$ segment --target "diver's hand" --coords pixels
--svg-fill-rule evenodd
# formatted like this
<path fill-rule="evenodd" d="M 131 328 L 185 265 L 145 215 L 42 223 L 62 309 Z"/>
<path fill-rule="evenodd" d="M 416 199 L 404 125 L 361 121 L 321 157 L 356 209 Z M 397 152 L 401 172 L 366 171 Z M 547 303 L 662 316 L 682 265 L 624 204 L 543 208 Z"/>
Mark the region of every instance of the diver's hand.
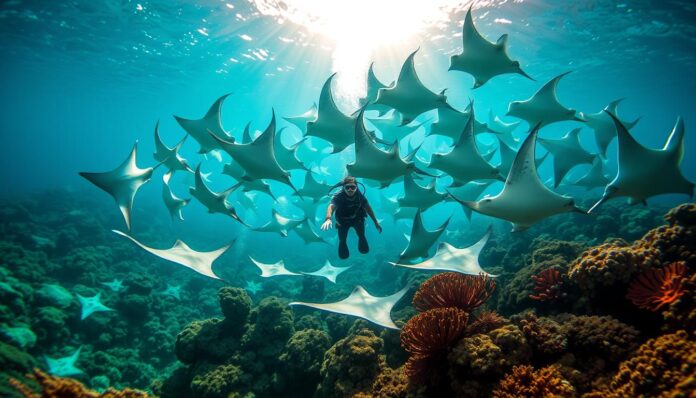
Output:
<path fill-rule="evenodd" d="M 332 221 L 331 219 L 327 219 L 321 226 L 321 230 L 325 231 L 331 229 L 332 227 Z"/>
<path fill-rule="evenodd" d="M 379 222 L 376 222 L 375 225 L 376 228 L 381 235 L 382 232 L 382 228 Z"/>

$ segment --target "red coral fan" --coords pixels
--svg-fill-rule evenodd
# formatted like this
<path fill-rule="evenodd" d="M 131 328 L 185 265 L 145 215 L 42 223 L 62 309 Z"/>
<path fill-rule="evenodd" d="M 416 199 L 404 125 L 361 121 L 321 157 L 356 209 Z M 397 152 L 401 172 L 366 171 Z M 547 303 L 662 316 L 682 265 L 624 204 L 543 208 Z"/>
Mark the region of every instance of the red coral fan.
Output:
<path fill-rule="evenodd" d="M 34 369 L 33 377 L 41 387 L 41 393 L 36 393 L 22 383 L 14 379 L 10 379 L 10 384 L 12 384 L 23 397 L 28 398 L 149 398 L 148 394 L 144 392 L 127 388 L 121 391 L 117 391 L 110 388 L 102 393 L 99 393 L 88 389 L 78 381 L 73 379 L 57 377 L 46 374 L 39 369 Z"/>
<path fill-rule="evenodd" d="M 494 311 L 484 311 L 479 314 L 467 327 L 465 335 L 472 335 L 482 333 L 488 333 L 488 332 L 503 326 L 509 323 L 509 321 Z"/>
<path fill-rule="evenodd" d="M 648 269 L 631 282 L 626 297 L 637 306 L 652 311 L 658 311 L 660 308 L 673 302 L 684 294 L 683 285 L 685 279 L 686 269 L 684 261 L 672 263 L 661 269 Z"/>
<path fill-rule="evenodd" d="M 546 269 L 538 274 L 537 276 L 530 276 L 535 283 L 534 292 L 537 294 L 530 294 L 529 297 L 534 300 L 543 301 L 552 301 L 558 299 L 561 295 L 561 288 L 563 284 L 561 277 L 561 273 L 555 269 Z"/>
<path fill-rule="evenodd" d="M 466 275 L 449 272 L 439 274 L 432 277 L 427 280 L 420 286 L 413 299 L 413 304 L 416 309 L 421 312 L 436 308 L 456 307 L 467 313 L 478 307 L 487 301 L 495 291 L 496 285 L 494 280 L 487 276 L 482 274 L 478 276 Z"/>
<path fill-rule="evenodd" d="M 507 374 L 493 391 L 491 396 L 494 398 L 521 398 L 528 397 L 532 398 L 545 397 L 571 397 L 575 396 L 575 391 L 572 385 L 568 381 L 564 379 L 556 366 L 549 366 L 535 371 L 532 366 L 524 365 L 514 366 L 511 373 Z"/>

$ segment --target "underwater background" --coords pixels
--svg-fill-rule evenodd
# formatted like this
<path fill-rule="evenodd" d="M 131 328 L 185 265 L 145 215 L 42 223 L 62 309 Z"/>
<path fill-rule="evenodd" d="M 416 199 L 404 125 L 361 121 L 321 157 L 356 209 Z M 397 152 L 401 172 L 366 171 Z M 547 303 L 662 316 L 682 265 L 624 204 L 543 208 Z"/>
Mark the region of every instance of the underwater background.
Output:
<path fill-rule="evenodd" d="M 696 209 L 689 194 L 675 193 L 648 198 L 647 204 L 629 204 L 625 197 L 610 199 L 588 214 L 569 212 L 553 215 L 520 232 L 512 232 L 510 222 L 474 212 L 444 196 L 452 178 L 417 177 L 421 186 L 433 181 L 443 199 L 421 212 L 426 231 L 450 222 L 428 252 L 431 257 L 441 241 L 462 249 L 477 243 L 491 226 L 491 234 L 477 261 L 493 277 L 423 271 L 393 266 L 409 243 L 414 215 L 395 202 L 405 191 L 401 178 L 384 187 L 358 176 L 384 230 L 381 234 L 366 220 L 369 254 L 359 254 L 354 231 L 349 234 L 350 259 L 338 259 L 336 230 L 320 231 L 331 188 L 355 158 L 353 146 L 333 155 L 326 141 L 313 137 L 301 142 L 305 129 L 284 119 L 300 115 L 319 102 L 322 87 L 334 72 L 333 94 L 339 108 L 348 116 L 360 108 L 370 64 L 385 86 L 396 80 L 407 57 L 415 51 L 415 67 L 422 82 L 437 94 L 446 88 L 447 102 L 462 112 L 472 101 L 476 119 L 493 127 L 493 115 L 508 123 L 521 122 L 511 135 L 522 141 L 533 126 L 507 113 L 509 102 L 528 99 L 546 82 L 567 71 L 556 88 L 559 102 L 583 115 L 596 114 L 619 98 L 619 119 L 636 123 L 629 133 L 646 148 L 662 149 L 679 115 L 684 119 L 684 153 L 679 168 L 687 181 L 696 181 L 696 139 L 693 126 L 696 91 L 696 5 L 686 1 L 476 1 L 472 10 L 475 27 L 490 42 L 507 33 L 508 53 L 534 81 L 515 74 L 498 75 L 477 89 L 470 74 L 448 70 L 451 56 L 462 52 L 462 25 L 471 1 L 406 2 L 144 1 L 39 2 L 11 0 L 0 4 L 0 124 L 0 396 L 18 397 L 62 389 L 76 396 L 98 396 L 112 386 L 115 396 L 203 397 L 500 396 L 693 396 L 696 386 L 696 309 L 694 299 L 696 256 Z M 275 114 L 278 138 L 286 148 L 299 142 L 296 156 L 327 192 L 307 214 L 287 184 L 268 180 L 271 192 L 235 190 L 228 200 L 246 226 L 226 215 L 212 214 L 195 197 L 182 210 L 183 221 L 170 214 L 162 199 L 164 167 L 159 166 L 135 195 L 130 231 L 113 199 L 77 173 L 110 171 L 125 160 L 137 140 L 137 166 L 155 167 L 155 124 L 164 143 L 171 147 L 187 135 L 173 116 L 197 120 L 226 93 L 220 116 L 223 129 L 239 142 L 249 121 L 253 137 L 266 129 Z M 390 313 L 397 330 L 349 315 L 292 305 L 288 302 L 331 303 L 347 298 L 358 284 L 378 298 L 408 289 Z M 178 238 L 197 251 L 210 251 L 234 242 L 214 263 L 215 280 L 151 254 L 111 230 L 123 231 L 150 248 L 169 248 Z M 434 109 L 418 116 L 408 137 L 399 143 L 402 156 L 417 148 L 415 163 L 425 169 L 433 154 L 449 151 L 454 139 L 430 133 L 439 113 Z M 223 172 L 231 157 L 222 151 L 202 155 L 194 137 L 188 137 L 179 151 L 194 171 L 199 164 L 208 188 L 220 193 L 239 181 Z M 540 161 L 537 174 L 552 190 L 572 196 L 585 212 L 603 196 L 603 185 L 588 189 L 570 184 L 589 171 L 589 162 L 572 168 L 562 184 L 554 184 L 554 154 Z M 592 155 L 600 152 L 589 124 L 564 120 L 542 128 L 538 136 L 557 140 L 578 126 L 581 146 Z M 307 243 L 294 231 L 254 231 L 272 220 L 272 210 L 294 220 L 308 219 L 321 242 Z M 264 277 L 251 258 L 268 265 L 282 260 L 290 272 L 316 272 L 328 260 L 336 267 L 350 267 L 335 280 L 303 274 Z M 195 173 L 177 170 L 169 182 L 172 193 L 188 200 Z M 499 140 L 493 132 L 477 135 L 479 150 L 491 149 L 491 165 L 502 163 Z M 608 183 L 617 172 L 617 139 L 610 141 L 603 170 Z M 504 183 L 496 180 L 467 201 L 499 193 Z M 291 185 L 303 188 L 307 170 L 290 170 Z M 538 144 L 537 158 L 548 152 Z"/>

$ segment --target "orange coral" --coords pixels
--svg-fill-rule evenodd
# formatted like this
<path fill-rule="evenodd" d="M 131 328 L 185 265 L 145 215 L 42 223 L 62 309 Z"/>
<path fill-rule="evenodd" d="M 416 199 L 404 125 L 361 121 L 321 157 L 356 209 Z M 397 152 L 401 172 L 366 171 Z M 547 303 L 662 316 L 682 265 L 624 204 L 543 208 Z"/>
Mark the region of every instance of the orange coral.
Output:
<path fill-rule="evenodd" d="M 628 290 L 626 297 L 638 307 L 647 309 L 651 311 L 658 311 L 660 308 L 673 302 L 684 294 L 683 286 L 682 282 L 684 281 L 686 272 L 685 261 L 672 263 L 661 269 L 649 269 L 637 276 L 630 284 Z"/>
<path fill-rule="evenodd" d="M 149 398 L 148 394 L 144 392 L 127 388 L 121 391 L 109 389 L 100 394 L 100 393 L 87 389 L 83 384 L 76 380 L 68 378 L 63 378 L 46 374 L 39 369 L 34 369 L 33 377 L 41 387 L 41 393 L 36 393 L 28 387 L 15 379 L 10 379 L 10 384 L 17 389 L 20 394 L 26 398 Z"/>
<path fill-rule="evenodd" d="M 487 301 L 495 291 L 496 285 L 494 280 L 482 274 L 477 276 L 468 275 L 464 275 L 457 273 L 449 272 L 439 274 L 432 277 L 427 280 L 420 286 L 413 299 L 413 305 L 419 311 L 426 311 L 435 308 L 439 308 L 454 307 L 469 313 Z"/>
<path fill-rule="evenodd" d="M 530 294 L 529 298 L 540 301 L 552 301 L 559 298 L 561 295 L 561 288 L 563 284 L 560 272 L 555 269 L 546 269 L 538 274 L 537 276 L 530 276 L 535 283 L 534 290 L 536 294 Z"/>
<path fill-rule="evenodd" d="M 571 384 L 563 378 L 557 367 L 549 366 L 535 371 L 532 366 L 524 365 L 514 366 L 511 373 L 507 374 L 493 391 L 491 396 L 495 398 L 519 398 L 528 397 L 532 398 L 545 397 L 573 397 L 575 394 L 575 390 Z"/>

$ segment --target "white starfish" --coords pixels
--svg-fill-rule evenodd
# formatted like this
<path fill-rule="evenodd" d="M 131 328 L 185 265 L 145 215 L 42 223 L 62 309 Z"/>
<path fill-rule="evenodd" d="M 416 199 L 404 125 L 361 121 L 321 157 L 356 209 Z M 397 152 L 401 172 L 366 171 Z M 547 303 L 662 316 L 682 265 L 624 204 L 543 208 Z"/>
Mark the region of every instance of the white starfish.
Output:
<path fill-rule="evenodd" d="M 77 297 L 81 305 L 81 320 L 86 319 L 90 315 L 96 312 L 114 311 L 113 309 L 106 306 L 101 303 L 100 299 L 101 293 L 98 293 L 94 296 L 90 297 L 86 297 L 76 294 Z"/>

